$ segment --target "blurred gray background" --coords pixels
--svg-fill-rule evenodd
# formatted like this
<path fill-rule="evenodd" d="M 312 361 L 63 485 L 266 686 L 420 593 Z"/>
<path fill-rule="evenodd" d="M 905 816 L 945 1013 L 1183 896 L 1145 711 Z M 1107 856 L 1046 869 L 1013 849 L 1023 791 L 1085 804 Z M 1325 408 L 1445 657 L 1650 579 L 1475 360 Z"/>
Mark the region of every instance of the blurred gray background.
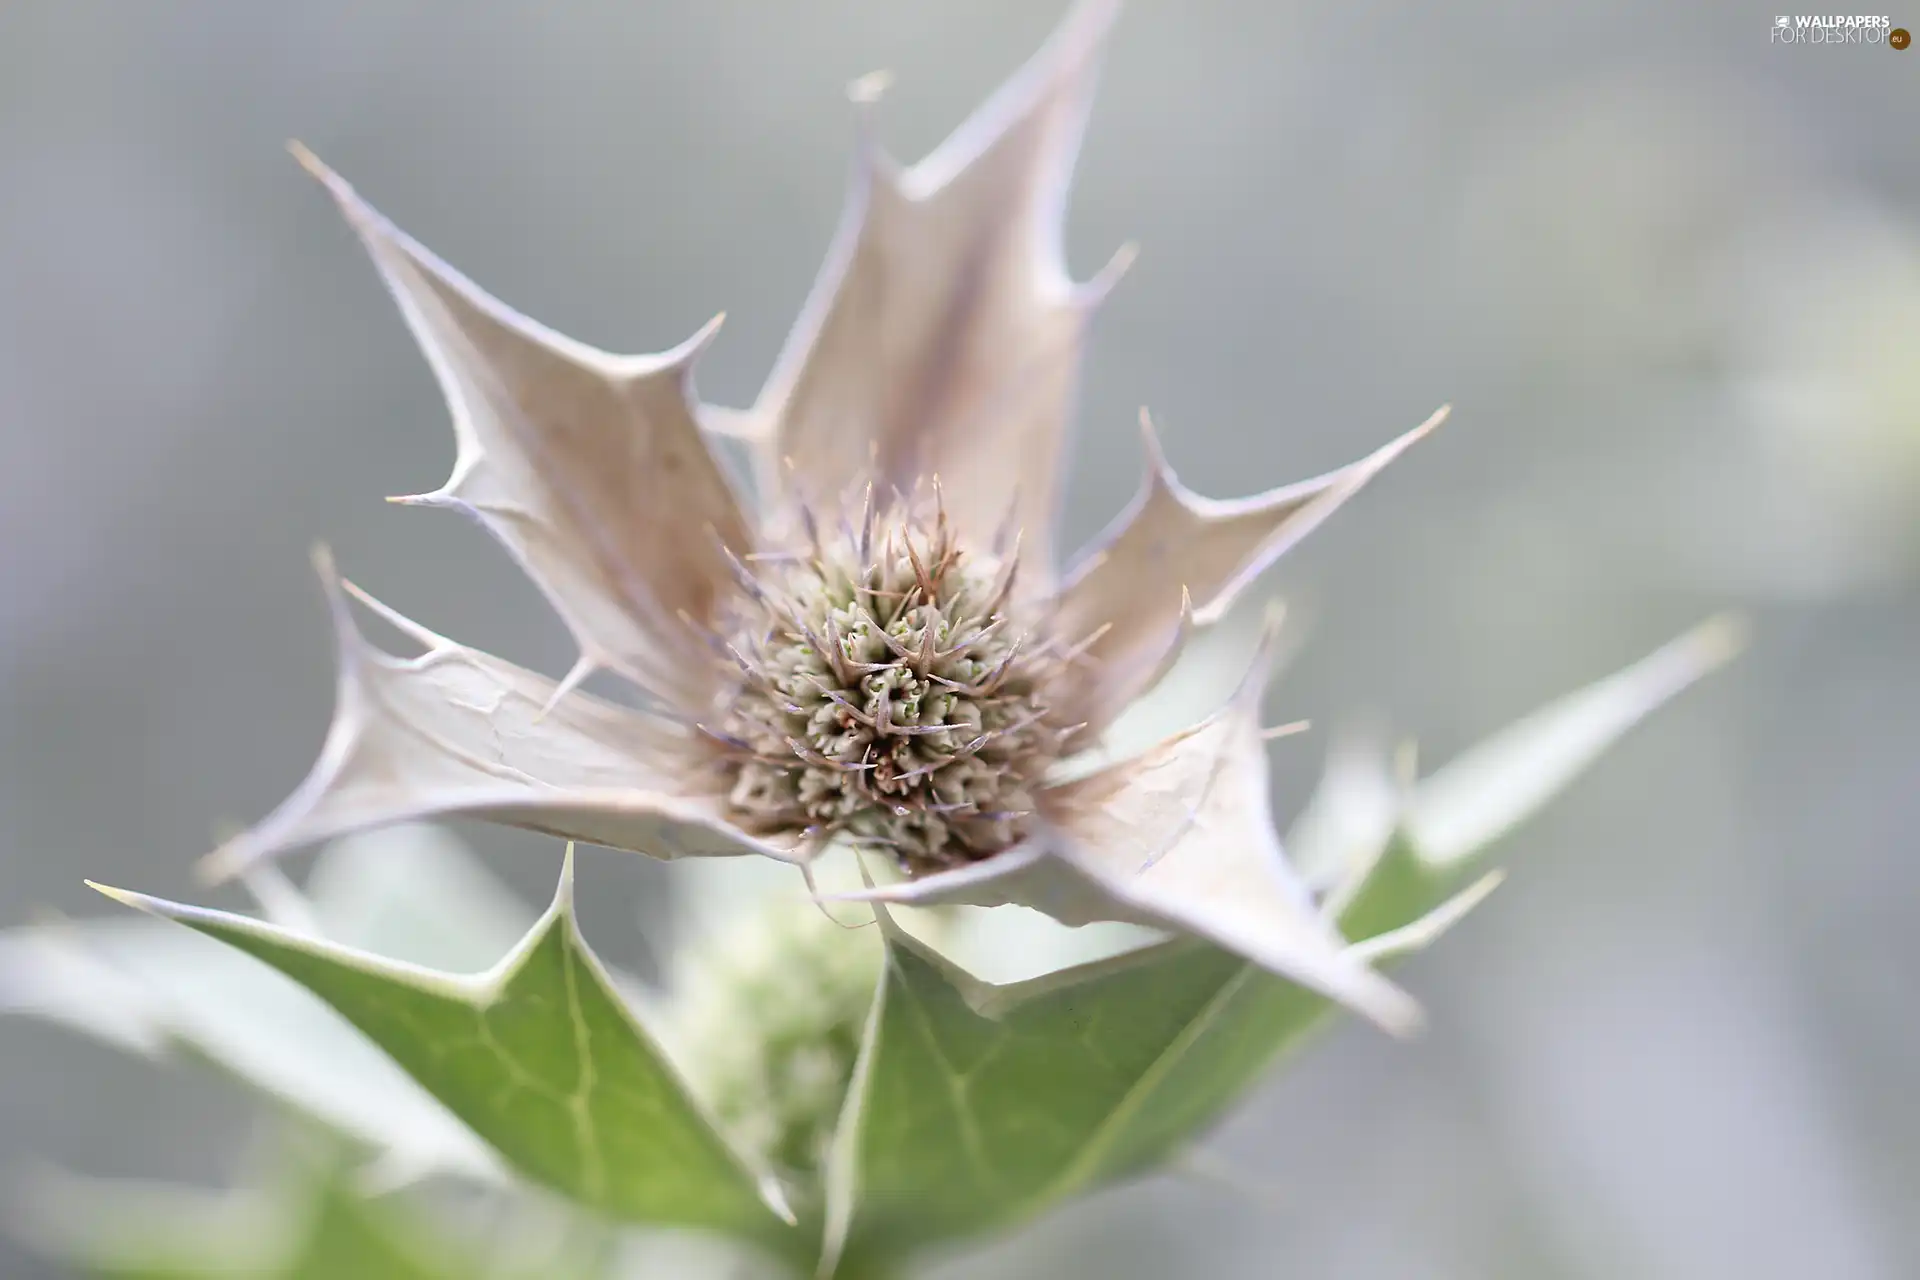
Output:
<path fill-rule="evenodd" d="M 1435 1025 L 1411 1048 L 1349 1026 L 1261 1093 L 1215 1142 L 1243 1189 L 1169 1177 L 1104 1197 L 940 1271 L 941 1276 L 1882 1278 L 1919 1275 L 1920 857 L 1920 51 L 1769 45 L 1772 12 L 1732 3 L 1424 6 L 1136 0 L 1114 39 L 1074 198 L 1069 253 L 1083 274 L 1129 237 L 1145 252 L 1102 316 L 1086 379 L 1068 532 L 1093 533 L 1134 489 L 1136 406 L 1153 406 L 1183 479 L 1227 497 L 1347 462 L 1451 400 L 1455 418 L 1292 558 L 1279 578 L 1314 622 L 1281 704 L 1322 731 L 1274 752 L 1288 808 L 1311 786 L 1328 728 L 1368 714 L 1417 734 L 1430 764 L 1552 694 L 1625 663 L 1716 608 L 1742 606 L 1757 623 L 1753 651 L 1637 735 L 1508 850 L 1518 874 L 1475 920 L 1408 975 Z M 12 0 L 0 7 L 0 924 L 97 910 L 82 875 L 183 896 L 218 826 L 258 817 L 306 770 L 329 714 L 332 655 L 305 553 L 324 537 L 356 579 L 435 628 L 556 674 L 572 656 L 563 631 L 488 539 L 456 519 L 382 504 L 441 480 L 452 445 L 430 376 L 336 212 L 281 149 L 301 137 L 394 217 L 510 303 L 600 347 L 660 350 L 724 307 L 729 323 L 699 374 L 709 399 L 750 401 L 818 263 L 837 213 L 851 128 L 841 84 L 878 67 L 899 74 L 880 115 L 894 151 L 916 157 L 1039 42 L 1060 6 L 994 2 L 420 3 Z M 238 1091 L 185 1067 L 161 1073 L 51 1029 L 0 1023 L 0 1172 L 47 1160 L 94 1173 L 221 1179 L 250 1113 Z M 595 853 L 585 927 L 613 958 L 645 970 L 644 919 L 667 910 L 656 868 Z M 473 840 L 533 898 L 551 884 L 551 842 L 479 830 Z M 55 1274 L 0 1241 L 0 1276 Z"/>

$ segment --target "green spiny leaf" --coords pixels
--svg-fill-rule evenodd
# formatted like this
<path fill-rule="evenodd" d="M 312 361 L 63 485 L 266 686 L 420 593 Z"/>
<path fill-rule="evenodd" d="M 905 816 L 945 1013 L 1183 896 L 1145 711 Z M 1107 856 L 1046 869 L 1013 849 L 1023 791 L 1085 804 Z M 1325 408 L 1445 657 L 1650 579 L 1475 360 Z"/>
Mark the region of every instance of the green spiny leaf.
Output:
<path fill-rule="evenodd" d="M 1398 927 L 1474 876 L 1485 856 L 1651 712 L 1736 654 L 1744 641 L 1740 621 L 1723 615 L 1709 620 L 1630 666 L 1561 697 L 1475 745 L 1411 788 L 1388 827 L 1389 837 L 1379 850 L 1358 849 L 1346 854 L 1348 881 L 1333 892 L 1348 937 L 1365 937 Z"/>
<path fill-rule="evenodd" d="M 855 1265 L 872 1265 L 935 1244 L 1020 1221 L 1066 1199 L 1151 1169 L 1185 1148 L 1285 1052 L 1326 1021 L 1334 1006 L 1324 998 L 1205 943 L 1177 941 L 1008 986 L 983 984 L 883 921 L 889 946 L 880 1002 L 846 1127 L 831 1239 Z M 1371 959 L 1390 959 L 1425 945 L 1485 895 L 1492 878 L 1406 924 L 1405 933 L 1383 939 Z"/>
<path fill-rule="evenodd" d="M 1415 853 L 1427 865 L 1444 868 L 1474 857 L 1539 809 L 1642 719 L 1688 686 L 1735 656 L 1745 643 L 1745 625 L 1738 617 L 1724 615 L 1712 618 L 1630 666 L 1560 698 L 1475 745 L 1418 785 L 1402 819 Z"/>
<path fill-rule="evenodd" d="M 46 921 L 0 933 L 0 1012 L 47 1018 L 126 1050 L 154 1057 L 179 1050 L 218 1066 L 283 1105 L 378 1152 L 387 1170 L 412 1174 L 444 1173 L 488 1184 L 500 1180 L 500 1163 L 476 1137 L 341 1016 L 294 981 L 226 945 L 163 920 L 114 918 Z M 333 941 L 439 967 L 476 969 L 494 961 L 525 933 L 532 916 L 452 835 L 435 828 L 409 825 L 336 841 L 322 853 L 294 914 L 308 916 Z"/>
<path fill-rule="evenodd" d="M 554 904 L 516 948 L 493 971 L 470 977 L 440 973 L 318 941 L 248 918 L 109 889 L 102 891 L 140 910 L 179 921 L 263 960 L 331 1004 L 526 1176 L 612 1218 L 706 1228 L 757 1238 L 787 1253 L 797 1248 L 767 1189 L 707 1120 L 580 937 L 573 915 L 570 856 Z"/>
<path fill-rule="evenodd" d="M 1240 1007 L 1249 989 L 1271 988 L 1310 1008 L 1319 1002 L 1298 987 L 1255 979 L 1248 964 L 1216 949 L 1181 942 L 1013 987 L 985 988 L 896 932 L 890 934 L 881 1004 L 862 1069 L 858 1114 L 849 1121 L 852 1201 L 844 1204 L 847 1260 L 856 1264 L 976 1233 L 1029 1216 L 1067 1195 L 1132 1171 L 1165 1148 L 1155 1104 L 1165 1081 L 1192 1074 L 1186 1057 L 1217 1053 L 1213 1027 L 1245 1028 L 1250 1020 Z"/>
<path fill-rule="evenodd" d="M 500 1179 L 499 1163 L 471 1133 L 335 1012 L 291 980 L 210 939 L 156 920 L 118 918 L 52 922 L 0 933 L 0 1013 L 29 1014 L 53 1020 L 116 1045 L 155 1057 L 178 1049 L 226 1070 L 272 1099 L 390 1156 L 397 1165 L 423 1173 L 447 1173 L 484 1182 Z"/>

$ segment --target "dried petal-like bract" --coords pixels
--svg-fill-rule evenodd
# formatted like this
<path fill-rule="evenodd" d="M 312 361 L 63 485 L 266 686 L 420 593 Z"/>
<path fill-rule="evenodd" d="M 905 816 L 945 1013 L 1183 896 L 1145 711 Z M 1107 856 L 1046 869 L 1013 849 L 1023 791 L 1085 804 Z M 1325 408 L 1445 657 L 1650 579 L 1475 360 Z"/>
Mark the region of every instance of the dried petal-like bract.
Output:
<path fill-rule="evenodd" d="M 1078 6 L 1043 50 L 932 154 L 902 170 L 861 131 L 852 188 L 835 247 L 754 411 L 791 499 L 828 505 L 868 480 L 905 490 L 922 476 L 941 476 L 950 513 L 962 533 L 984 543 L 1006 526 L 1019 529 L 1025 585 L 1037 590 L 1051 583 L 1058 474 L 1088 320 L 1131 256 L 1125 250 L 1090 284 L 1071 282 L 1063 261 L 1061 235 L 1071 171 L 1090 103 L 1100 46 L 1117 8 L 1117 0 L 1091 0 Z"/>
<path fill-rule="evenodd" d="M 676 757 L 676 733 L 655 719 L 576 691 L 557 701 L 558 686 L 546 678 L 432 633 L 363 595 L 363 601 L 426 648 L 416 659 L 398 659 L 368 644 L 351 617 L 347 592 L 324 552 L 316 558 L 335 623 L 339 669 L 335 717 L 319 760 L 305 782 L 269 817 L 227 843 L 209 859 L 210 870 L 225 876 L 287 850 L 374 826 L 432 816 L 468 815 L 658 857 L 757 853 L 786 858 L 786 850 L 734 829 L 716 798 L 689 787 Z"/>
<path fill-rule="evenodd" d="M 1217 620 L 1252 578 L 1326 519 L 1407 448 L 1440 425 L 1449 411 L 1444 407 L 1419 426 L 1362 460 L 1325 475 L 1239 500 L 1207 499 L 1182 486 L 1167 464 L 1152 423 L 1143 412 L 1141 422 L 1147 473 L 1140 495 L 1069 576 L 1060 598 L 1061 625 L 1070 633 L 1099 634 L 1088 654 L 1098 662 L 1101 680 L 1089 682 L 1083 719 L 1100 728 L 1149 686 L 1181 639 L 1183 613 L 1190 604 L 1200 626 Z"/>
<path fill-rule="evenodd" d="M 711 325 L 682 346 L 659 356 L 613 356 L 559 335 L 493 299 L 367 205 L 350 186 L 303 149 L 295 150 L 302 163 L 326 185 L 364 242 L 437 375 L 452 412 L 458 452 L 451 476 L 438 491 L 395 500 L 465 510 L 483 521 L 527 570 L 573 631 L 582 651 L 576 678 L 601 666 L 626 675 L 663 700 L 698 704 L 707 692 L 699 628 L 709 627 L 734 592 L 724 556 L 749 549 L 746 519 L 701 437 L 688 393 L 692 363 L 716 329 Z"/>

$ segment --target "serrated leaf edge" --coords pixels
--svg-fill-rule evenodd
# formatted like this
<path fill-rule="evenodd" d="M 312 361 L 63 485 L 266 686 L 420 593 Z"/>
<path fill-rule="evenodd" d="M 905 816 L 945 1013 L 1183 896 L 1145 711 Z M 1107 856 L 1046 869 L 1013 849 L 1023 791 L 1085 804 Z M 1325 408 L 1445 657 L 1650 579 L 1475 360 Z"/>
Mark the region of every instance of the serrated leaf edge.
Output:
<path fill-rule="evenodd" d="M 790 1227 L 799 1221 L 774 1175 L 749 1159 L 713 1119 L 671 1055 L 641 1021 L 579 929 L 574 908 L 574 846 L 568 842 L 553 902 L 497 964 L 473 975 L 457 975 L 355 949 L 246 916 L 181 903 L 88 880 L 83 882 L 90 888 L 130 908 L 218 936 L 218 931 L 228 930 L 307 953 L 371 977 L 409 982 L 419 990 L 464 1002 L 482 1011 L 494 1004 L 555 927 L 566 929 L 569 1021 L 580 1027 L 574 963 L 583 961 L 610 996 L 619 1014 L 642 1042 L 648 1045 L 679 1089 L 687 1106 L 703 1121 L 772 1214 Z"/>

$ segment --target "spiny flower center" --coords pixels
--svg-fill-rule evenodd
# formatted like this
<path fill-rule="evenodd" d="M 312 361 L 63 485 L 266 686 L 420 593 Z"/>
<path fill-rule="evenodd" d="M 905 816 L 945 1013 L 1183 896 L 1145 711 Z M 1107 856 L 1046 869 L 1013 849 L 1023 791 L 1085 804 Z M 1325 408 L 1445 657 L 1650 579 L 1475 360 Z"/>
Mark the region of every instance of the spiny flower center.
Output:
<path fill-rule="evenodd" d="M 849 524 L 826 542 L 809 519 L 809 548 L 786 561 L 762 562 L 758 574 L 740 566 L 748 603 L 729 649 L 741 675 L 715 738 L 726 746 L 734 776 L 729 800 L 743 827 L 821 844 L 836 839 L 889 851 L 908 872 L 924 872 L 983 859 L 1016 844 L 1028 827 L 1039 777 L 1058 755 L 1063 732 L 1053 721 L 1046 690 L 1065 661 L 1048 640 L 1023 629 L 1012 615 L 1016 558 L 978 554 L 960 543 L 942 512 L 918 521 L 907 502 L 877 520 L 870 500 L 856 530 Z"/>

